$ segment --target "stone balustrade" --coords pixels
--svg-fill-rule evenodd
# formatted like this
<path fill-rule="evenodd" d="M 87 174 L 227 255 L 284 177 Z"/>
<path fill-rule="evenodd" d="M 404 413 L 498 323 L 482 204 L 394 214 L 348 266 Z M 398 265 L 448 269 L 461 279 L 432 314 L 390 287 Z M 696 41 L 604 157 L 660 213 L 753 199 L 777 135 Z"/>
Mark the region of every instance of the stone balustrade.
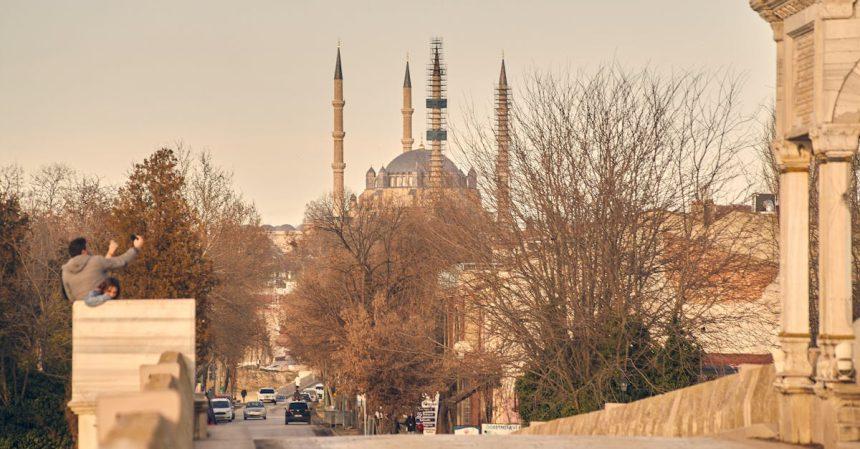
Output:
<path fill-rule="evenodd" d="M 79 428 L 78 449 L 163 448 L 191 449 L 193 436 L 205 435 L 205 425 L 195 414 L 206 411 L 194 397 L 195 349 L 195 301 L 191 299 L 149 300 L 114 300 L 97 307 L 89 307 L 79 301 L 73 304 L 72 398 L 68 406 L 78 415 Z"/>

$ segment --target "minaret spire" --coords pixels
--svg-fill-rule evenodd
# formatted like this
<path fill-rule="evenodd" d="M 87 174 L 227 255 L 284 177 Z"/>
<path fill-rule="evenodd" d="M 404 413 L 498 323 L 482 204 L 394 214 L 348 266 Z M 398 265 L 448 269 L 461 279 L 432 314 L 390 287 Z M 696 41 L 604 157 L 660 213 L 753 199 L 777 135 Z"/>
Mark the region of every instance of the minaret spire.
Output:
<path fill-rule="evenodd" d="M 335 209 L 335 213 L 339 216 L 343 216 L 344 200 L 344 174 L 345 166 L 343 155 L 343 143 L 345 135 L 343 123 L 343 110 L 345 103 L 343 96 L 343 81 L 341 64 L 340 41 L 338 44 L 336 64 L 334 78 L 334 98 L 332 102 L 334 113 L 334 129 L 332 133 L 333 141 L 333 161 L 332 165 L 333 173 L 333 198 Z"/>
<path fill-rule="evenodd" d="M 414 110 L 412 106 L 412 91 L 410 71 L 408 56 L 407 57 L 403 89 L 403 104 L 401 109 L 403 124 L 403 136 L 401 141 L 402 143 L 403 152 L 411 151 L 414 140 L 412 136 L 412 117 Z"/>
<path fill-rule="evenodd" d="M 507 81 L 504 56 L 502 58 L 499 81 L 496 91 L 496 125 L 497 151 L 496 172 L 497 220 L 502 221 L 508 219 L 510 214 L 509 171 L 509 146 L 510 140 L 509 127 L 510 91 Z"/>
<path fill-rule="evenodd" d="M 447 140 L 447 133 L 444 127 L 444 112 L 447 107 L 447 100 L 444 95 L 445 87 L 445 71 L 442 61 L 442 38 L 433 38 L 431 42 L 431 61 L 429 89 L 429 97 L 426 104 L 428 115 L 429 128 L 426 134 L 431 147 L 429 185 L 434 188 L 440 188 L 444 185 L 442 167 L 443 163 L 442 148 L 443 142 Z"/>

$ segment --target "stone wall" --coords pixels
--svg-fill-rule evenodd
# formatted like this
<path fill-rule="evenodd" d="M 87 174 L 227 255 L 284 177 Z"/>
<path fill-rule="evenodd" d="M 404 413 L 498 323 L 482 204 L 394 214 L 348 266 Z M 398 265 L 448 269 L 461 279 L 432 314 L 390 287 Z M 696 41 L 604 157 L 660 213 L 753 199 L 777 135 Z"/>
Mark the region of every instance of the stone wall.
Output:
<path fill-rule="evenodd" d="M 237 371 L 237 376 L 236 383 L 237 387 L 236 396 L 238 397 L 239 393 L 242 389 L 246 389 L 248 394 L 246 401 L 252 401 L 257 399 L 257 395 L 260 388 L 274 388 L 280 393 L 286 392 L 290 394 L 293 392 L 294 384 L 296 373 L 292 371 L 269 371 L 251 367 L 240 367 Z"/>
<path fill-rule="evenodd" d="M 681 437 L 717 434 L 758 425 L 774 426 L 778 418 L 777 390 L 773 387 L 775 376 L 773 365 L 755 367 L 744 367 L 740 373 L 657 396 L 599 411 L 555 420 L 522 429 L 517 433 L 537 435 L 595 435 Z"/>
<path fill-rule="evenodd" d="M 69 406 L 78 416 L 78 448 L 83 449 L 99 448 L 99 438 L 104 439 L 107 425 L 99 423 L 97 405 L 101 400 L 104 407 L 112 408 L 112 401 L 123 402 L 123 398 L 136 397 L 145 390 L 160 390 L 150 394 L 187 397 L 194 389 L 193 381 L 195 365 L 195 301 L 191 299 L 114 300 L 97 307 L 89 307 L 79 300 L 72 304 L 72 396 Z M 168 378 L 175 380 L 173 385 L 161 375 L 162 382 L 147 386 L 153 374 L 167 374 Z M 186 400 L 180 413 L 186 417 L 190 411 Z M 175 359 L 171 362 L 161 357 L 169 351 Z M 118 418 L 117 413 L 108 414 L 110 422 Z M 185 374 L 181 374 L 178 364 L 184 366 Z"/>

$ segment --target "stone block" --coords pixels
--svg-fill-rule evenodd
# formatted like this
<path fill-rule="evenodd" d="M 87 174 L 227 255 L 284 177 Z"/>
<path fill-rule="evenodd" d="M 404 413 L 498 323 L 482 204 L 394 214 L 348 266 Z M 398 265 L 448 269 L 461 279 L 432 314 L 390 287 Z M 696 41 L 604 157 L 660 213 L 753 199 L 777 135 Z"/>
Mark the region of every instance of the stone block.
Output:
<path fill-rule="evenodd" d="M 140 373 L 141 391 L 154 391 L 167 388 L 175 388 L 179 393 L 181 401 L 181 411 L 179 419 L 176 424 L 179 438 L 189 443 L 193 438 L 195 425 L 194 416 L 194 402 L 193 377 L 188 367 L 188 359 L 183 355 L 174 351 L 168 351 L 161 355 L 158 363 L 154 365 L 144 365 L 140 367 Z"/>
<path fill-rule="evenodd" d="M 117 425 L 105 438 L 100 447 L 102 449 L 178 449 L 173 440 L 174 428 L 159 413 L 139 412 L 120 416 L 117 420 Z"/>
<path fill-rule="evenodd" d="M 120 394 L 98 397 L 96 409 L 96 420 L 98 424 L 98 435 L 100 444 L 104 444 L 111 432 L 120 427 L 123 422 L 122 416 L 145 412 L 158 415 L 171 425 L 173 446 L 179 449 L 191 449 L 192 431 L 188 426 L 180 427 L 180 422 L 182 410 L 182 398 L 176 388 L 162 390 Z"/>
<path fill-rule="evenodd" d="M 204 395 L 200 393 L 195 393 L 194 398 L 194 431 L 193 440 L 202 440 L 208 438 L 208 401 Z"/>

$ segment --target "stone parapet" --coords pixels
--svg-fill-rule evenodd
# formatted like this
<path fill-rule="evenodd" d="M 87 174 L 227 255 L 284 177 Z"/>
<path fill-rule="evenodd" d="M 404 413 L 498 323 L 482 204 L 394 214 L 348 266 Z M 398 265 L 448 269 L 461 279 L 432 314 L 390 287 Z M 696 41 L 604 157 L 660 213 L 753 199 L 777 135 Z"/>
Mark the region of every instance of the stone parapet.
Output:
<path fill-rule="evenodd" d="M 179 417 L 193 414 L 193 387 L 195 343 L 195 301 L 190 299 L 114 300 L 97 307 L 90 307 L 80 301 L 73 302 L 72 357 L 72 396 L 69 406 L 79 419 L 78 449 L 95 449 L 111 430 L 107 424 L 100 424 L 98 405 L 116 404 L 117 398 L 128 398 L 141 394 L 141 386 L 153 381 L 153 377 L 160 377 L 161 381 L 153 382 L 152 394 L 173 395 L 180 409 L 167 411 L 169 407 L 154 411 L 163 415 L 176 414 L 175 424 L 179 422 Z M 119 420 L 120 415 L 130 414 L 142 411 L 132 407 L 125 407 L 122 413 L 111 414 L 107 420 Z M 165 381 L 164 376 L 173 380 Z"/>
<path fill-rule="evenodd" d="M 666 437 L 686 437 L 718 434 L 744 428 L 762 426 L 775 429 L 778 421 L 778 393 L 774 387 L 775 373 L 772 364 L 744 370 L 740 373 L 638 401 L 595 412 L 558 419 L 519 430 L 518 434 L 547 435 L 598 435 Z"/>

